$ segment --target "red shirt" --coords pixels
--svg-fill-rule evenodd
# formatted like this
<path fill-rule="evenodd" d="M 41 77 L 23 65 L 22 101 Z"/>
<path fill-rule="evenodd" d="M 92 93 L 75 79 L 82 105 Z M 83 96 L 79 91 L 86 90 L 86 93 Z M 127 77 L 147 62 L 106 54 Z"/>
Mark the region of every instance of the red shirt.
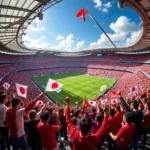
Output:
<path fill-rule="evenodd" d="M 121 111 L 117 112 L 114 116 L 117 120 L 118 124 L 118 126 L 120 126 L 122 122 L 123 118 L 124 112 L 119 112 Z"/>
<path fill-rule="evenodd" d="M 121 128 L 117 134 L 116 137 L 117 135 L 118 139 L 116 142 L 117 147 L 122 148 L 120 149 L 124 149 L 127 148 L 130 143 L 130 142 L 135 131 L 135 126 L 132 122 L 131 124 L 128 124 Z"/>
<path fill-rule="evenodd" d="M 73 124 L 70 117 L 70 110 L 68 109 L 66 109 L 66 120 L 70 136 L 72 140 L 73 145 L 73 149 L 71 150 L 95 150 L 96 145 L 102 140 L 103 140 L 103 137 L 106 131 L 107 123 L 107 119 L 105 116 L 102 124 L 102 125 L 95 134 L 91 135 L 89 135 L 86 137 L 82 137 L 80 134 L 80 133 Z"/>
<path fill-rule="evenodd" d="M 59 128 L 59 126 L 53 125 L 44 125 L 43 122 L 39 122 L 37 126 L 41 137 L 41 141 L 42 147 L 48 150 L 52 150 L 57 147 L 57 145 L 55 137 L 55 132 L 57 132 Z"/>
<path fill-rule="evenodd" d="M 146 129 L 150 128 L 150 111 L 149 111 L 144 115 L 143 128 Z"/>
<path fill-rule="evenodd" d="M 115 136 L 117 134 L 118 130 L 118 123 L 117 118 L 113 117 L 110 116 L 108 119 L 108 127 L 107 125 L 108 129 L 108 132 L 112 132 Z"/>

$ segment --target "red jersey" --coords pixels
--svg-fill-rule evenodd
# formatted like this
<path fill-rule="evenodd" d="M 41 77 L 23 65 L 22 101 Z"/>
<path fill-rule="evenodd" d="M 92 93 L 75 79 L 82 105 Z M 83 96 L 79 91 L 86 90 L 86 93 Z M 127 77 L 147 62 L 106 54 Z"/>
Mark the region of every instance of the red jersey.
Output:
<path fill-rule="evenodd" d="M 41 143 L 42 147 L 48 150 L 52 150 L 56 148 L 57 147 L 57 143 L 55 137 L 55 131 L 56 133 L 59 129 L 59 126 L 55 125 L 44 125 L 43 122 L 39 122 L 37 126 L 41 137 Z"/>
<path fill-rule="evenodd" d="M 110 116 L 108 119 L 108 126 L 107 126 L 108 128 L 108 132 L 112 132 L 115 136 L 116 135 L 119 129 L 118 128 L 118 123 L 117 118 L 113 117 Z"/>
<path fill-rule="evenodd" d="M 121 128 L 119 131 L 116 136 L 118 137 L 118 140 L 116 142 L 117 147 L 121 149 L 123 149 L 127 148 L 130 143 L 130 142 L 135 131 L 135 126 L 132 122 L 131 124 L 128 124 Z"/>
<path fill-rule="evenodd" d="M 106 131 L 107 125 L 107 119 L 105 116 L 102 124 L 102 125 L 95 134 L 86 136 L 87 137 L 82 137 L 80 134 L 80 133 L 73 124 L 70 117 L 70 110 L 68 109 L 66 109 L 66 120 L 68 128 L 69 133 L 72 140 L 73 146 L 73 150 L 95 150 L 96 145 L 102 140 L 103 140 L 103 137 Z"/>
<path fill-rule="evenodd" d="M 123 118 L 124 112 L 119 112 L 121 111 L 117 112 L 114 116 L 116 119 L 118 123 L 118 126 L 120 126 L 122 122 Z"/>
<path fill-rule="evenodd" d="M 144 115 L 143 128 L 146 129 L 150 128 L 150 111 L 149 111 Z"/>

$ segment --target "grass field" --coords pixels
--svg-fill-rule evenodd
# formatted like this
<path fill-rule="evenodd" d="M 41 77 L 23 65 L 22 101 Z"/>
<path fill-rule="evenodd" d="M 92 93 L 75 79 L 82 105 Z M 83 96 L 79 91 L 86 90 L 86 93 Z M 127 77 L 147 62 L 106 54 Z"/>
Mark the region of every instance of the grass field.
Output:
<path fill-rule="evenodd" d="M 47 76 L 45 76 L 33 77 L 32 79 L 37 85 L 41 90 L 44 90 L 48 80 L 48 78 L 51 78 L 63 84 L 63 88 L 61 92 L 60 93 L 54 92 L 47 92 L 47 95 L 51 98 L 57 102 L 55 103 L 61 104 L 65 102 L 64 100 L 66 96 L 68 96 L 72 99 L 71 100 L 72 105 L 75 105 L 75 102 L 78 101 L 78 105 L 82 104 L 84 96 L 86 96 L 87 100 L 92 99 L 93 99 L 103 93 L 100 92 L 100 87 L 104 85 L 107 85 L 108 88 L 112 87 L 112 86 L 116 81 L 116 80 L 108 78 L 104 78 L 96 76 L 92 76 L 84 74 L 70 73 L 63 73 L 59 74 L 55 74 Z"/>

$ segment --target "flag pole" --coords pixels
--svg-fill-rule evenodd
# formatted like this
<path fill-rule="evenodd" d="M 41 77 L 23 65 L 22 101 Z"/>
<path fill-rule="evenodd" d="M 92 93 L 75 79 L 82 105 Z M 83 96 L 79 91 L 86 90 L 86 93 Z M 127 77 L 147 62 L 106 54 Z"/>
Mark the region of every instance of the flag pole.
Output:
<path fill-rule="evenodd" d="M 100 29 L 101 31 L 102 29 L 102 31 L 106 36 L 115 48 L 117 48 L 115 44 L 113 42 L 105 31 L 97 21 L 88 11 L 87 12 L 89 16 L 97 25 Z"/>

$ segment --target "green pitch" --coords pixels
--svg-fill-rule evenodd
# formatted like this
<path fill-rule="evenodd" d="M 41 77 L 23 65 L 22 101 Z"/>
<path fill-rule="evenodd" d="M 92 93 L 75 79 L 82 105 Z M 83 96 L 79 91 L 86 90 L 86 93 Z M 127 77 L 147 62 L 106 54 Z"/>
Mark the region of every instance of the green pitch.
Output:
<path fill-rule="evenodd" d="M 117 81 L 115 79 L 98 77 L 99 76 L 92 76 L 84 74 L 70 73 L 63 73 L 59 74 L 52 74 L 54 75 L 45 76 L 33 77 L 32 79 L 37 85 L 40 89 L 44 91 L 45 88 L 49 77 L 63 84 L 63 88 L 61 92 L 59 93 L 55 92 L 47 92 L 47 96 L 56 101 L 56 103 L 61 104 L 66 102 L 64 100 L 68 95 L 71 99 L 72 106 L 76 104 L 74 103 L 78 101 L 78 105 L 82 104 L 84 96 L 86 96 L 87 100 L 91 100 L 103 93 L 106 91 L 100 92 L 100 87 L 104 85 L 105 85 L 109 88 L 113 86 L 112 85 Z"/>

